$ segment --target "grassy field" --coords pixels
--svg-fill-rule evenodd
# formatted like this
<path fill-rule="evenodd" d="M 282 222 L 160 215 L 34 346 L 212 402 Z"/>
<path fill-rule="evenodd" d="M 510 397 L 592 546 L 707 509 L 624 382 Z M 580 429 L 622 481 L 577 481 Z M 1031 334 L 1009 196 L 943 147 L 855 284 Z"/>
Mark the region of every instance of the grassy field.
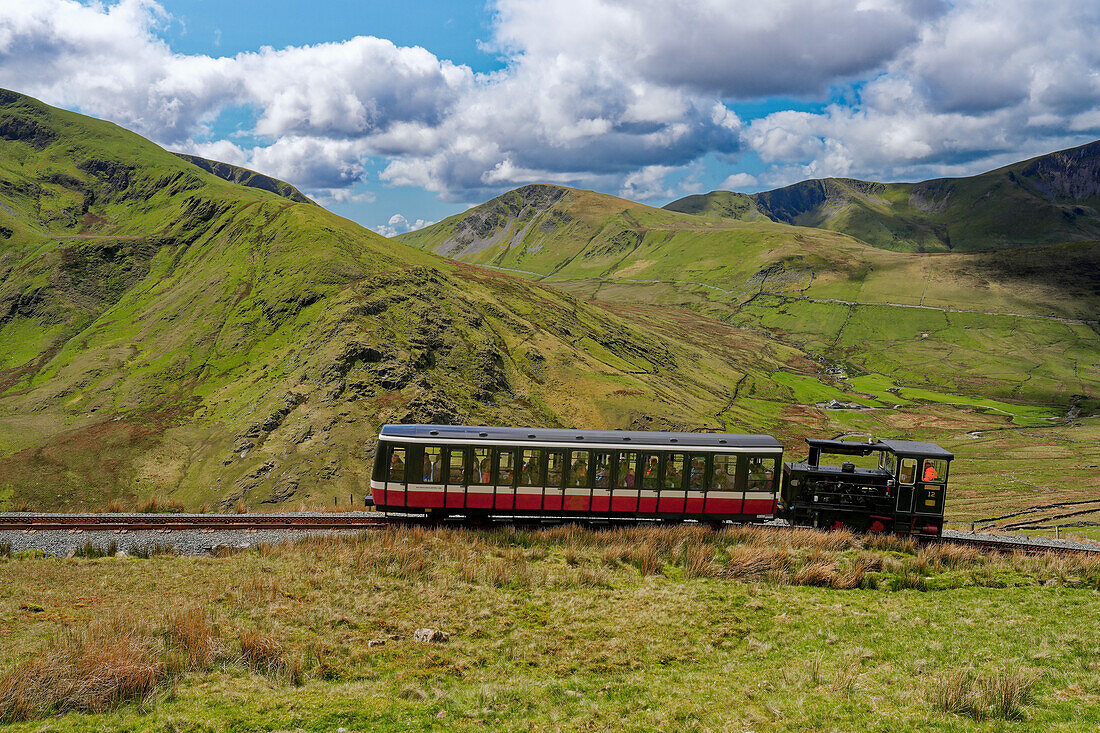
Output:
<path fill-rule="evenodd" d="M 417 729 L 842 730 L 1082 730 L 1100 723 L 1100 619 L 1095 599 L 1100 583 L 1100 565 L 1088 558 L 985 557 L 967 548 L 917 548 L 908 541 L 805 531 L 666 529 L 599 531 L 562 528 L 535 532 L 401 529 L 259 549 L 226 558 L 0 559 L 0 628 L 6 652 L 0 660 L 0 714 L 20 730 L 64 730 L 335 730 Z M 441 629 L 447 641 L 421 644 L 412 639 L 417 628 Z M 93 686 L 86 677 L 90 664 L 100 671 Z"/>

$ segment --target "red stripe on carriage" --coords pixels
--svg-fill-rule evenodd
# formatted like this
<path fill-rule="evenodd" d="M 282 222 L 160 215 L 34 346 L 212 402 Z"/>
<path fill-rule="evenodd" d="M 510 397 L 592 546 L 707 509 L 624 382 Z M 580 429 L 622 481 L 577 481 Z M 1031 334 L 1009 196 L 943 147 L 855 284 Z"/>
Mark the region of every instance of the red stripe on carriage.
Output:
<path fill-rule="evenodd" d="M 610 510 L 616 512 L 633 512 L 637 511 L 638 505 L 638 497 L 637 493 L 623 495 L 616 491 L 612 496 L 610 502 Z"/>
<path fill-rule="evenodd" d="M 706 501 L 706 514 L 738 514 L 741 512 L 742 502 L 741 498 L 732 499 L 720 498 L 708 498 Z"/>
<path fill-rule="evenodd" d="M 537 511 L 542 509 L 542 498 L 541 491 L 538 493 L 527 493 L 517 492 L 515 498 L 515 506 L 516 510 L 525 511 Z"/>
<path fill-rule="evenodd" d="M 744 506 L 744 514 L 773 514 L 776 507 L 776 499 L 761 500 L 753 499 L 746 499 Z"/>

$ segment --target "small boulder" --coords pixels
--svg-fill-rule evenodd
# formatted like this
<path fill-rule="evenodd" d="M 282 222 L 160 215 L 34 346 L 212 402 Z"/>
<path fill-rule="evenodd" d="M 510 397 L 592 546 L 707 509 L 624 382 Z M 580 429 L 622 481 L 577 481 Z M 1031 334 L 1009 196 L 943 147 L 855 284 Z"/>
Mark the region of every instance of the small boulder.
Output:
<path fill-rule="evenodd" d="M 439 643 L 446 642 L 450 636 L 447 633 L 437 629 L 425 628 L 419 628 L 414 631 L 413 638 L 413 642 L 426 643 Z"/>

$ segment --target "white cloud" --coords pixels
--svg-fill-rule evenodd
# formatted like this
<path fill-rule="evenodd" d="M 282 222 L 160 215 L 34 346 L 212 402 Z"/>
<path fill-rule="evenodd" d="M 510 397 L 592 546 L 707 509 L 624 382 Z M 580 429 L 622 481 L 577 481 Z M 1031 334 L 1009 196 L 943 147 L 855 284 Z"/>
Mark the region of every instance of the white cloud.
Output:
<path fill-rule="evenodd" d="M 718 188 L 729 190 L 737 190 L 743 188 L 753 187 L 759 184 L 755 175 L 742 172 L 729 175 Z"/>
<path fill-rule="evenodd" d="M 326 201 L 363 197 L 365 171 L 380 158 L 382 184 L 421 187 L 453 201 L 482 200 L 510 186 L 539 181 L 598 188 L 644 199 L 673 195 L 669 172 L 688 169 L 709 154 L 722 161 L 751 149 L 770 167 L 756 176 L 755 186 L 807 176 L 843 175 L 890 178 L 972 173 L 1000 162 L 1080 143 L 1100 134 L 1100 5 L 1069 0 L 771 0 L 688 0 L 674 4 L 655 0 L 495 0 L 496 19 L 490 46 L 507 55 L 503 70 L 480 74 L 421 49 L 370 37 L 216 57 L 175 53 L 158 35 L 172 19 L 152 0 L 82 3 L 72 0 L 0 1 L 0 85 L 116 121 L 170 147 L 242 165 L 285 179 Z M 816 112 L 785 109 L 745 122 L 727 106 L 728 99 L 766 96 L 841 99 Z M 224 110 L 242 108 L 256 113 L 248 147 L 211 137 L 212 124 Z M 746 174 L 732 173 L 725 187 L 753 186 Z"/>
<path fill-rule="evenodd" d="M 674 88 L 688 88 L 704 94 L 746 98 L 774 94 L 797 94 L 822 91 L 839 79 L 874 70 L 897 56 L 900 50 L 918 40 L 922 25 L 946 8 L 935 0 L 884 0 L 854 3 L 847 0 L 685 0 L 673 3 L 662 0 L 562 0 L 496 0 L 500 21 L 497 38 L 498 45 L 541 59 L 563 56 L 638 70 L 643 78 Z"/>
<path fill-rule="evenodd" d="M 435 223 L 434 221 L 429 221 L 422 219 L 409 220 L 402 214 L 396 213 L 391 216 L 386 224 L 374 226 L 372 230 L 386 237 L 392 237 L 399 234 L 420 229 Z"/>
<path fill-rule="evenodd" d="M 625 178 L 619 195 L 625 198 L 644 201 L 660 198 L 670 198 L 676 196 L 677 192 L 665 183 L 665 177 L 679 169 L 671 166 L 651 165 L 629 174 Z"/>

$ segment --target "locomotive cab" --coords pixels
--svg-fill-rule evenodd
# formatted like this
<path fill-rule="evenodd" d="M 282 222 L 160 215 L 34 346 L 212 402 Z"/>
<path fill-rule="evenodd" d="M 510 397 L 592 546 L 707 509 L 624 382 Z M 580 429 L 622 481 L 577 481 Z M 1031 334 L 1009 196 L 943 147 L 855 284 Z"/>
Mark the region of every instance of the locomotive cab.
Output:
<path fill-rule="evenodd" d="M 954 455 L 933 443 L 893 440 L 874 440 L 867 442 L 809 439 L 809 457 L 803 463 L 785 463 L 779 514 L 793 524 L 829 528 L 849 528 L 857 531 L 886 532 L 921 535 L 939 535 L 942 531 L 949 464 Z M 821 463 L 822 455 L 865 457 L 878 453 L 877 466 L 857 467 L 853 462 L 843 461 L 840 466 Z"/>

